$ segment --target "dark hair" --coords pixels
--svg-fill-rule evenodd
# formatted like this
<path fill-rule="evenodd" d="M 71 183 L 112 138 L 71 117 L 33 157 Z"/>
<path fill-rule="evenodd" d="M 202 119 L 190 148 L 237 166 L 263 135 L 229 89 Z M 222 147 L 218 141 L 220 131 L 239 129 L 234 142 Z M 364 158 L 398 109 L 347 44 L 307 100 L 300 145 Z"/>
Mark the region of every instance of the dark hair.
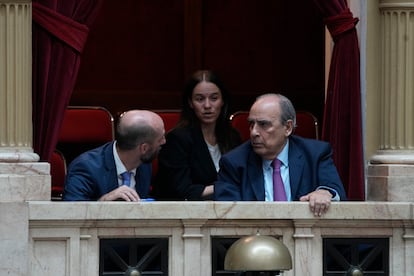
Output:
<path fill-rule="evenodd" d="M 129 150 L 133 149 L 139 145 L 143 143 L 150 143 L 156 138 L 157 134 L 154 128 L 150 125 L 142 121 L 138 124 L 134 124 L 130 126 L 126 126 L 122 124 L 122 113 L 119 118 L 115 133 L 115 138 L 117 142 L 117 146 L 122 150 Z"/>
<path fill-rule="evenodd" d="M 191 75 L 184 87 L 182 98 L 182 107 L 180 121 L 177 127 L 190 126 L 196 126 L 200 124 L 199 120 L 194 111 L 190 106 L 189 102 L 191 101 L 194 88 L 202 81 L 210 82 L 216 85 L 220 90 L 223 103 L 220 114 L 216 122 L 215 133 L 219 147 L 222 153 L 229 151 L 232 148 L 233 134 L 230 124 L 229 118 L 230 94 L 219 77 L 215 72 L 208 70 L 198 70 Z"/>

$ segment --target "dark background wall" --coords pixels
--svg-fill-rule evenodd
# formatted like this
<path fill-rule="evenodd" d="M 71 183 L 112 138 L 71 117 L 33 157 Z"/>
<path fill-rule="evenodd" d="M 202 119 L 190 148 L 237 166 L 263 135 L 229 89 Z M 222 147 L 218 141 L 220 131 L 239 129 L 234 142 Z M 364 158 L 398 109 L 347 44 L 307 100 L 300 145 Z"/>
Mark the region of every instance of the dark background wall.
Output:
<path fill-rule="evenodd" d="M 70 102 L 71 105 L 97 105 L 106 107 L 115 116 L 121 112 L 132 108 L 149 109 L 179 109 L 181 92 L 184 82 L 192 71 L 199 69 L 212 69 L 220 74 L 232 94 L 232 111 L 241 110 L 248 110 L 255 97 L 263 92 L 279 92 L 289 96 L 297 109 L 311 111 L 322 122 L 324 98 L 324 36 L 325 32 L 322 20 L 312 0 L 121 0 L 104 0 L 101 12 L 90 32 L 87 44 L 82 57 L 78 81 Z"/>

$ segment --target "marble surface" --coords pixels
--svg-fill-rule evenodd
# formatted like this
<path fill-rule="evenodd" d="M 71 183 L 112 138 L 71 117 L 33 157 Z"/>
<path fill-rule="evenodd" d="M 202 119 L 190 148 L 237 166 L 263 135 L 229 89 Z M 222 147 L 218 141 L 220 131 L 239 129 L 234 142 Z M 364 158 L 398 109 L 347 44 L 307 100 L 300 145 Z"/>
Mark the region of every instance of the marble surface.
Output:
<path fill-rule="evenodd" d="M 171 202 L 163 201 L 130 203 L 126 202 L 50 202 L 50 167 L 48 163 L 22 163 L 0 163 L 0 275 L 14 275 L 18 276 L 33 275 L 50 276 L 54 275 L 83 276 L 98 275 L 99 267 L 99 243 L 102 238 L 136 238 L 161 237 L 169 239 L 169 275 L 186 276 L 211 276 L 211 238 L 216 237 L 239 237 L 259 233 L 279 238 L 287 246 L 292 255 L 294 266 L 292 270 L 284 273 L 285 276 L 304 275 L 320 275 L 322 268 L 321 260 L 323 255 L 321 244 L 324 237 L 346 238 L 355 237 L 364 238 L 375 237 L 390 238 L 390 275 L 414 275 L 414 268 L 409 265 L 414 255 L 414 202 L 406 201 L 395 202 L 379 201 L 355 202 L 333 202 L 328 213 L 321 217 L 316 217 L 311 213 L 307 202 Z M 399 167 L 390 173 L 390 167 L 384 168 L 376 167 L 377 172 L 376 191 L 381 183 L 386 186 L 386 194 L 393 190 L 409 198 L 413 181 L 405 179 L 411 175 L 403 168 Z M 399 192 L 398 185 L 408 188 Z M 394 188 L 390 189 L 394 182 Z"/>
<path fill-rule="evenodd" d="M 33 200 L 40 200 L 49 201 L 51 197 L 51 184 L 50 167 L 49 163 L 44 162 L 12 163 L 0 163 L 0 202 L 19 202 Z"/>
<path fill-rule="evenodd" d="M 27 203 L 22 202 L 20 203 L 0 203 L 0 275 L 15 275 L 20 276 L 27 275 L 28 268 L 29 250 L 28 236 L 29 231 L 28 208 Z"/>
<path fill-rule="evenodd" d="M 19 162 L 36 162 L 40 159 L 39 155 L 28 150 L 22 150 L 14 148 L 10 148 L 10 150 L 4 147 L 0 147 L 0 162 L 10 163 Z"/>
<path fill-rule="evenodd" d="M 50 221 L 57 220 L 107 220 L 116 219 L 120 220 L 141 219 L 150 219 L 154 220 L 161 219 L 286 219 L 290 220 L 294 219 L 343 220 L 413 220 L 414 202 L 333 202 L 328 212 L 322 217 L 314 217 L 310 210 L 307 202 L 182 202 L 154 201 L 156 202 L 139 202 L 135 203 L 123 202 L 107 202 L 103 204 L 99 202 L 29 202 L 30 210 L 29 220 L 33 221 L 46 219 Z"/>
<path fill-rule="evenodd" d="M 239 237 L 255 234 L 270 235 L 280 239 L 288 248 L 293 258 L 293 269 L 284 273 L 285 276 L 304 275 L 320 275 L 322 268 L 321 260 L 323 254 L 321 244 L 324 237 L 346 238 L 355 237 L 361 238 L 380 237 L 390 239 L 390 275 L 414 275 L 414 268 L 409 265 L 414 255 L 414 202 L 339 202 L 333 203 L 328 213 L 321 217 L 314 217 L 309 210 L 308 203 L 294 202 L 168 202 L 146 202 L 138 203 L 116 202 L 69 202 L 27 201 L 25 202 L 0 202 L 0 275 L 14 275 L 18 276 L 31 275 L 48 276 L 56 275 L 83 276 L 98 275 L 99 267 L 99 244 L 101 238 L 134 238 L 163 237 L 169 239 L 169 275 L 190 276 L 211 276 L 211 237 Z"/>
<path fill-rule="evenodd" d="M 308 203 L 294 202 L 163 202 L 147 202 L 137 203 L 115 202 L 41 202 L 29 201 L 28 205 L 29 241 L 34 250 L 30 269 L 38 275 L 54 275 L 60 272 L 58 264 L 65 264 L 66 275 L 96 275 L 99 268 L 99 240 L 103 238 L 135 238 L 162 237 L 170 239 L 169 275 L 190 276 L 211 276 L 211 237 L 240 237 L 258 233 L 277 237 L 286 245 L 292 256 L 294 269 L 284 272 L 284 276 L 321 275 L 323 254 L 321 245 L 324 237 L 347 238 L 355 237 L 362 238 L 390 238 L 390 275 L 414 275 L 414 269 L 408 264 L 414 254 L 414 202 L 339 202 L 333 203 L 328 213 L 321 217 L 314 217 L 309 210 Z M 52 251 L 60 254 L 51 256 Z"/>
<path fill-rule="evenodd" d="M 369 164 L 367 172 L 367 200 L 374 201 L 384 201 L 397 202 L 414 201 L 414 165 L 384 164 Z"/>

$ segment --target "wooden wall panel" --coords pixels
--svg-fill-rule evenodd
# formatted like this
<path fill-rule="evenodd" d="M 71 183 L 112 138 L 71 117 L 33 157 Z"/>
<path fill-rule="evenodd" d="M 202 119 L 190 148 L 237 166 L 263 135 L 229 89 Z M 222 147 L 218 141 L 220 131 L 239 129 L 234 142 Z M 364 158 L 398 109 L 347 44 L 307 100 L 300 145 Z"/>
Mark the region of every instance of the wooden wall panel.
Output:
<path fill-rule="evenodd" d="M 81 65 L 77 84 L 70 104 L 83 105 L 100 105 L 106 107 L 114 114 L 133 108 L 139 108 L 166 107 L 179 105 L 178 97 L 184 76 L 183 67 L 184 30 L 183 1 L 177 0 L 172 1 L 168 0 L 126 0 L 120 1 L 104 0 L 103 8 L 92 28 L 87 43 L 86 48 L 81 58 Z"/>
<path fill-rule="evenodd" d="M 248 106 L 258 94 L 266 92 L 279 92 L 288 96 L 298 109 L 307 109 L 320 116 L 323 108 L 324 94 L 324 68 L 324 31 L 322 22 L 317 13 L 312 1 L 286 1 L 264 0 L 260 1 L 250 0 L 239 1 L 235 0 L 208 0 L 205 7 L 204 36 L 204 62 L 207 67 L 215 68 L 224 75 L 231 90 L 237 96 L 238 106 Z"/>
<path fill-rule="evenodd" d="M 313 112 L 321 122 L 323 110 L 324 94 L 324 25 L 312 1 L 304 0 L 287 1 L 269 0 L 128 0 L 120 1 L 104 0 L 103 9 L 92 29 L 82 59 L 78 82 L 70 104 L 103 105 L 115 115 L 124 110 L 132 108 L 165 109 L 180 109 L 180 93 L 188 74 L 196 69 L 204 68 L 216 70 L 222 77 L 233 96 L 232 110 L 248 109 L 256 96 L 264 92 L 281 92 L 290 97 L 297 109 L 304 109 Z"/>

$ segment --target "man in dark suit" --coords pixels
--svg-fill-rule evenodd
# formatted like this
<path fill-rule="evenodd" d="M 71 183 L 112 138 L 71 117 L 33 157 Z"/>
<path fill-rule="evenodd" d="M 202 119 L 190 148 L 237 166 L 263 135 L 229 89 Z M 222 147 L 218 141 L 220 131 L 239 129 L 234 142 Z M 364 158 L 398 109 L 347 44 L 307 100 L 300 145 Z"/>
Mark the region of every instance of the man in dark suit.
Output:
<path fill-rule="evenodd" d="M 290 100 L 279 94 L 266 94 L 257 98 L 250 110 L 248 119 L 250 128 L 250 140 L 222 157 L 220 163 L 220 169 L 214 190 L 215 200 L 228 201 L 273 201 L 282 193 L 282 200 L 292 200 L 309 201 L 310 209 L 316 216 L 320 216 L 327 211 L 332 200 L 345 200 L 346 196 L 343 186 L 332 159 L 332 150 L 329 144 L 322 141 L 307 139 L 292 135 L 296 120 L 296 113 Z M 274 170 L 273 163 L 277 161 L 281 163 L 280 170 L 282 191 L 274 194 L 274 186 L 273 174 Z"/>
<path fill-rule="evenodd" d="M 165 144 L 165 133 L 163 121 L 160 116 L 153 112 L 142 110 L 132 110 L 123 113 L 119 119 L 115 134 L 116 134 L 115 140 L 95 149 L 85 152 L 71 162 L 66 179 L 63 200 L 70 201 L 91 201 L 95 200 L 104 201 L 122 200 L 127 201 L 138 201 L 148 197 L 151 180 L 151 163 L 156 157 L 162 145 Z M 123 175 L 129 176 L 123 180 Z"/>

